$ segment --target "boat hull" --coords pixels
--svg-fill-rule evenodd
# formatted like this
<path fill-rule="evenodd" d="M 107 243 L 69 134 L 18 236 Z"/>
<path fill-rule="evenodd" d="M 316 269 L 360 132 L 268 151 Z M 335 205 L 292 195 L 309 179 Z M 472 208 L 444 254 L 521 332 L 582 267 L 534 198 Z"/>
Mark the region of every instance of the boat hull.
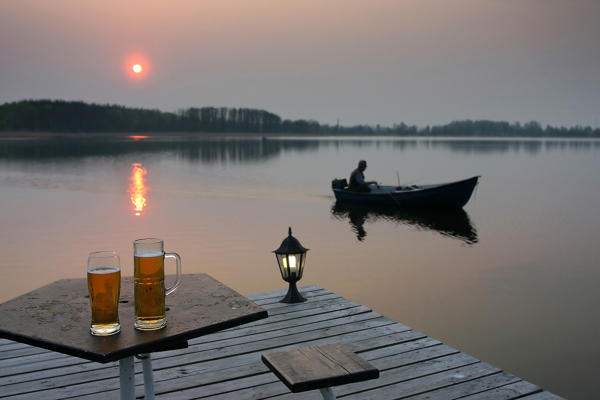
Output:
<path fill-rule="evenodd" d="M 480 177 L 476 176 L 465 180 L 455 182 L 433 185 L 424 185 L 414 190 L 395 191 L 391 189 L 388 191 L 384 190 L 378 191 L 375 190 L 371 193 L 365 193 L 351 192 L 345 189 L 333 189 L 336 200 L 341 202 L 361 204 L 390 205 L 404 207 L 438 207 L 461 208 L 468 202 L 477 184 Z"/>

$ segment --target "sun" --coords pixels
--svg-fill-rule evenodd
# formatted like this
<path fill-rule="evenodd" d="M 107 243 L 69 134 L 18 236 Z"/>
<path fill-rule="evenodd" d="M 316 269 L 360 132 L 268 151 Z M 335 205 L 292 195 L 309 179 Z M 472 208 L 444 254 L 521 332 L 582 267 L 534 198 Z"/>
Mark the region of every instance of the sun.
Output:
<path fill-rule="evenodd" d="M 121 65 L 122 71 L 128 79 L 134 82 L 144 82 L 148 78 L 149 78 L 153 70 L 153 65 L 148 56 L 141 52 L 132 52 L 129 54 L 125 55 Z"/>

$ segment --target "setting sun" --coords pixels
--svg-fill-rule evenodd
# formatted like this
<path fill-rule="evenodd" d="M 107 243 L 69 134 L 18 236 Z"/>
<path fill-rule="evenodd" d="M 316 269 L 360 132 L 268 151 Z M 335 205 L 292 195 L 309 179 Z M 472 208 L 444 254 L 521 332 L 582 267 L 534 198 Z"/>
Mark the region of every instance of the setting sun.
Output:
<path fill-rule="evenodd" d="M 135 82 L 142 82 L 146 80 L 149 76 L 152 71 L 152 64 L 146 54 L 139 51 L 135 51 L 130 53 L 123 59 L 122 70 L 128 78 Z"/>

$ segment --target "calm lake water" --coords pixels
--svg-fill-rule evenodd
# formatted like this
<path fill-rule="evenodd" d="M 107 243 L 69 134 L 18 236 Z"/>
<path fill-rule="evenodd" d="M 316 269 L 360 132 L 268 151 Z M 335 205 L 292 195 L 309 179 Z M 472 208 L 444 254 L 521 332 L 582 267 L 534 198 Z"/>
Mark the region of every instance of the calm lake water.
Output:
<path fill-rule="evenodd" d="M 241 293 L 249 294 L 286 288 L 272 251 L 278 248 L 290 228 L 308 252 L 304 278 L 298 285 L 316 284 L 359 303 L 482 360 L 569 399 L 594 399 L 600 390 L 600 320 L 600 279 L 598 233 L 600 229 L 600 141 L 566 140 L 501 140 L 358 138 L 319 138 L 235 136 L 185 139 L 113 137 L 108 139 L 0 139 L 0 273 L 0 302 L 62 278 L 84 278 L 88 252 L 111 249 L 120 252 L 123 275 L 133 275 L 133 240 L 155 236 L 165 240 L 165 248 L 182 256 L 184 273 L 207 273 Z M 347 178 L 360 159 L 367 159 L 366 179 L 390 185 L 440 183 L 481 175 L 480 185 L 462 213 L 356 210 L 337 206 L 330 188 L 332 178 Z"/>

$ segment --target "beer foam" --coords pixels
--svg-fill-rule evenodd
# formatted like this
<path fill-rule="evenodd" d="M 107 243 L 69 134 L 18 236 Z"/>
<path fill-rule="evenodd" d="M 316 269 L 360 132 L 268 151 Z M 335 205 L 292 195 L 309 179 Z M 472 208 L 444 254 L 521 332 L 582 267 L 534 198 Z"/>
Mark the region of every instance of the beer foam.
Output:
<path fill-rule="evenodd" d="M 104 266 L 102 267 L 93 267 L 88 269 L 87 272 L 93 274 L 106 274 L 115 273 L 120 271 L 120 268 L 116 267 L 108 266 Z"/>
<path fill-rule="evenodd" d="M 165 254 L 164 253 L 156 250 L 147 250 L 143 251 L 139 251 L 134 254 L 135 257 L 144 258 L 161 257 Z"/>

